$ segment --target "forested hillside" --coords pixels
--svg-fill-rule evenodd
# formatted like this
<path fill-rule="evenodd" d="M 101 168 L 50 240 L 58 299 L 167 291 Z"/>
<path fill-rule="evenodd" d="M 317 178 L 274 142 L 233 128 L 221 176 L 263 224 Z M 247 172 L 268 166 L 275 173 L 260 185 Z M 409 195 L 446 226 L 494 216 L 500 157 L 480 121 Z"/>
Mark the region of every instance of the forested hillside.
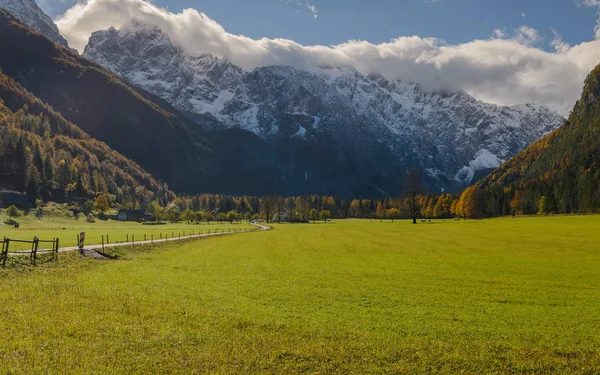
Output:
<path fill-rule="evenodd" d="M 119 78 L 71 51 L 52 42 L 44 36 L 29 29 L 5 11 L 0 10 L 0 47 L 3 57 L 0 61 L 0 68 L 30 92 L 52 107 L 69 121 L 75 124 L 92 137 L 106 143 L 129 158 L 136 161 L 156 177 L 166 181 L 172 181 L 176 185 L 184 179 L 182 167 L 189 168 L 191 173 L 198 171 L 192 168 L 205 155 L 211 153 L 206 140 L 200 134 L 192 132 L 180 118 L 165 110 L 122 82 Z"/>
<path fill-rule="evenodd" d="M 588 75 L 581 98 L 576 104 L 570 117 L 563 126 L 544 138 L 536 142 L 500 167 L 476 185 L 464 192 L 462 200 L 473 216 L 510 214 L 587 213 L 598 213 L 600 209 L 600 65 Z"/>
<path fill-rule="evenodd" d="M 167 186 L 160 183 L 138 165 L 111 149 L 105 144 L 91 138 L 80 129 L 63 118 L 60 114 L 26 91 L 6 75 L 0 73 L 0 188 L 26 191 L 32 204 L 37 199 L 51 200 L 61 202 L 78 198 L 92 198 L 100 194 L 107 194 L 118 203 L 133 207 L 146 204 L 153 200 L 166 202 L 174 197 Z"/>

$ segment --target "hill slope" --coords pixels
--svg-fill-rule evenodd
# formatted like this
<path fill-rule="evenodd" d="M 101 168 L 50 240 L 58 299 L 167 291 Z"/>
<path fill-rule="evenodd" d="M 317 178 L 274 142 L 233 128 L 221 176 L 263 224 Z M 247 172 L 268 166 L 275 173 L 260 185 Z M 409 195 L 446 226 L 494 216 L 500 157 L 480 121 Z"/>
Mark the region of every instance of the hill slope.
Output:
<path fill-rule="evenodd" d="M 477 184 L 485 190 L 487 199 L 487 209 L 490 214 L 498 214 L 516 212 L 527 214 L 544 213 L 591 213 L 600 211 L 600 65 L 590 73 L 586 81 L 581 99 L 577 102 L 571 115 L 564 125 L 547 136 L 531 145 Z"/>
<path fill-rule="evenodd" d="M 111 149 L 105 144 L 91 138 L 77 127 L 66 120 L 58 113 L 22 88 L 6 75 L 0 73 L 0 188 L 27 192 L 32 204 L 37 198 L 61 202 L 76 198 L 94 198 L 96 194 L 107 193 L 113 195 L 118 203 L 134 207 L 138 204 L 143 205 L 154 199 L 165 201 L 173 196 L 166 186 L 156 180 L 139 166 Z"/>

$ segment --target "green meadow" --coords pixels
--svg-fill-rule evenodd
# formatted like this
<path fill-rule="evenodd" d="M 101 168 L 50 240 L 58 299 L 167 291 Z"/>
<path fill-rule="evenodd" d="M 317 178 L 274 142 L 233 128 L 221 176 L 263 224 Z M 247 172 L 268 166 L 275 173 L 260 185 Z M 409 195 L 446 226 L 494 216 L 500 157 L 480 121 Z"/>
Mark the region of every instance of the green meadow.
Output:
<path fill-rule="evenodd" d="M 520 373 L 600 374 L 600 216 L 580 216 L 434 222 L 429 224 L 412 225 L 406 221 L 388 222 L 353 220 L 301 225 L 274 225 L 274 230 L 150 247 L 123 249 L 120 260 L 99 262 L 80 258 L 75 254 L 61 254 L 58 263 L 46 263 L 36 268 L 0 269 L 0 374 L 72 374 L 335 373 L 507 374 Z"/>
<path fill-rule="evenodd" d="M 111 243 L 121 243 L 134 240 L 139 241 L 146 239 L 150 240 L 154 235 L 154 239 L 169 238 L 194 234 L 222 231 L 227 231 L 235 229 L 256 229 L 246 222 L 231 224 L 227 222 L 220 223 L 216 222 L 196 224 L 180 223 L 171 223 L 164 225 L 145 225 L 135 222 L 121 222 L 113 220 L 101 220 L 97 219 L 95 223 L 87 223 L 83 215 L 77 220 L 65 216 L 43 218 L 39 220 L 32 214 L 18 218 L 20 225 L 18 229 L 0 222 L 0 239 L 6 237 L 19 240 L 32 240 L 35 236 L 42 240 L 51 240 L 58 237 L 60 247 L 70 247 L 78 245 L 78 237 L 80 232 L 85 232 L 85 245 L 98 245 L 102 243 L 102 238 Z M 29 245 L 13 243 L 9 246 L 13 250 L 26 250 Z"/>

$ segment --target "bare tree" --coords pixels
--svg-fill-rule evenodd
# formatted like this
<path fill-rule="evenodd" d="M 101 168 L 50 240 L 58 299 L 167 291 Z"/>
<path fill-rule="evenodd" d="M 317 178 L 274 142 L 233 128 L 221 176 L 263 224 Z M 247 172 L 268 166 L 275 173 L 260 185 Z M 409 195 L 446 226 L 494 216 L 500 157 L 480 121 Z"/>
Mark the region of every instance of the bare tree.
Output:
<path fill-rule="evenodd" d="M 270 220 L 270 219 L 273 214 L 273 212 L 275 204 L 275 200 L 273 196 L 269 194 L 266 194 L 261 198 L 260 203 L 260 208 L 263 215 L 265 215 L 265 219 L 268 224 Z"/>
<path fill-rule="evenodd" d="M 409 216 L 413 219 L 413 224 L 417 224 L 417 217 L 420 210 L 418 199 L 418 195 L 419 195 L 422 189 L 422 176 L 421 171 L 415 168 L 411 168 L 408 172 L 405 179 L 404 188 L 404 195 L 406 199 L 406 203 Z"/>

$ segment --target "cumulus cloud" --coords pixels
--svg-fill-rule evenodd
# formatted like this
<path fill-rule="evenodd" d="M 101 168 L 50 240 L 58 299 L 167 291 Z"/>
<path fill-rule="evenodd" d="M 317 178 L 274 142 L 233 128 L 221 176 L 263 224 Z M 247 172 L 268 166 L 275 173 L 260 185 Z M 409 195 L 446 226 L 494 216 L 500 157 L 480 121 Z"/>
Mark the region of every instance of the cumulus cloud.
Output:
<path fill-rule="evenodd" d="M 460 44 L 450 45 L 438 39 L 415 36 L 401 37 L 382 44 L 373 44 L 366 41 L 352 40 L 336 46 L 305 46 L 287 39 L 254 39 L 229 33 L 219 24 L 204 14 L 192 9 L 175 14 L 142 0 L 89 0 L 73 7 L 57 20 L 60 31 L 74 48 L 82 52 L 92 32 L 113 27 L 118 29 L 126 26 L 133 20 L 161 28 L 180 49 L 189 54 L 211 54 L 225 58 L 245 69 L 268 65 L 291 65 L 305 70 L 320 66 L 352 66 L 364 74 L 379 73 L 389 78 L 420 83 L 425 90 L 465 90 L 480 100 L 501 104 L 538 103 L 547 105 L 563 113 L 567 112 L 580 95 L 584 78 L 600 61 L 600 40 L 595 40 L 574 46 L 567 45 L 557 32 L 551 44 L 556 51 L 548 52 L 540 49 L 541 39 L 537 31 L 524 26 L 514 31 L 495 30 L 492 38 Z"/>

